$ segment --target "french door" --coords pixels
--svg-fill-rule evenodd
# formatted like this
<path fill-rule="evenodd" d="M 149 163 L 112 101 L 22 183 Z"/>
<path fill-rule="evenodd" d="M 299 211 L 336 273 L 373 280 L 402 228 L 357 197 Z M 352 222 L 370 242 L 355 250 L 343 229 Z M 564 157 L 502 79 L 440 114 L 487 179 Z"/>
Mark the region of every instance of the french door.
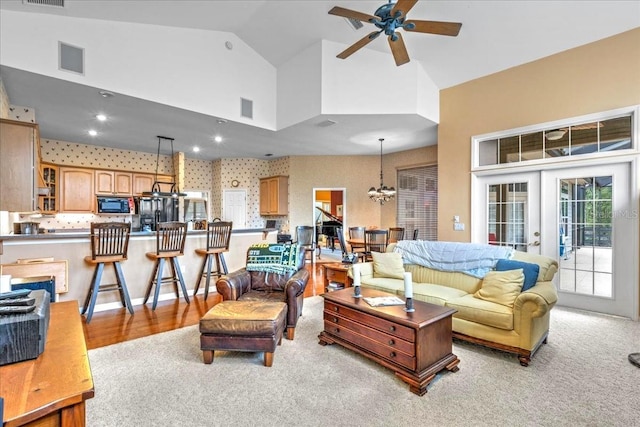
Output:
<path fill-rule="evenodd" d="M 554 278 L 559 294 L 559 305 L 633 318 L 637 319 L 638 221 L 637 209 L 633 207 L 631 187 L 631 163 L 612 164 L 567 168 L 474 177 L 473 193 L 474 203 L 472 241 L 513 247 L 519 250 L 538 253 L 558 260 L 559 270 Z"/>

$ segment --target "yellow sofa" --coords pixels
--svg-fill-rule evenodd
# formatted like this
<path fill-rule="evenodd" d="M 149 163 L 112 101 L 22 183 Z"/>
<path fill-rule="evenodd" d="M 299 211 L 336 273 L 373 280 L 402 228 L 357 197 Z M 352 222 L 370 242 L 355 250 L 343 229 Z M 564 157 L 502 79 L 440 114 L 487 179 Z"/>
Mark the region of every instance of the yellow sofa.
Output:
<path fill-rule="evenodd" d="M 548 257 L 518 251 L 514 251 L 513 260 L 538 264 L 539 272 L 535 286 L 518 294 L 512 307 L 478 298 L 474 295 L 482 286 L 484 280 L 459 272 L 445 272 L 414 264 L 404 264 L 404 271 L 412 272 L 413 292 L 413 299 L 453 308 L 458 311 L 453 317 L 453 337 L 493 348 L 517 354 L 522 366 L 528 366 L 532 356 L 542 343 L 546 343 L 549 330 L 550 311 L 557 301 L 558 297 L 555 285 L 551 282 L 558 268 L 557 261 Z M 399 278 L 382 277 L 374 271 L 374 262 L 360 263 L 361 286 L 380 290 L 404 296 L 404 280 Z M 395 245 L 391 243 L 386 252 L 392 252 Z"/>

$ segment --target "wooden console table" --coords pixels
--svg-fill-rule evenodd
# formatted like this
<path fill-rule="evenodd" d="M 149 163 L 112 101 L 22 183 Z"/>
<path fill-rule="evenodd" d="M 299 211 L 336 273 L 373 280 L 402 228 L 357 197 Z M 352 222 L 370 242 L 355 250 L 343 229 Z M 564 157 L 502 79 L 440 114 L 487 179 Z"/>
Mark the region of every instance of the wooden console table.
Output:
<path fill-rule="evenodd" d="M 94 396 L 94 386 L 77 301 L 51 303 L 50 309 L 50 319 L 44 351 L 38 358 L 6 365 L 0 367 L 0 396 L 4 397 L 4 427 L 23 426 L 49 426 L 76 427 L 85 425 L 85 401 Z"/>
<path fill-rule="evenodd" d="M 364 297 L 392 296 L 391 294 L 371 289 L 361 289 L 363 298 L 353 298 L 353 287 L 324 294 L 324 329 L 319 336 L 319 344 L 324 345 L 336 343 L 352 350 L 394 371 L 401 380 L 409 384 L 411 392 L 421 396 L 427 392 L 427 386 L 443 368 L 456 373 L 458 369 L 459 359 L 452 352 L 452 316 L 456 310 L 414 300 L 415 312 L 410 313 L 404 312 L 404 305 L 398 306 L 372 307 L 365 301 Z"/>

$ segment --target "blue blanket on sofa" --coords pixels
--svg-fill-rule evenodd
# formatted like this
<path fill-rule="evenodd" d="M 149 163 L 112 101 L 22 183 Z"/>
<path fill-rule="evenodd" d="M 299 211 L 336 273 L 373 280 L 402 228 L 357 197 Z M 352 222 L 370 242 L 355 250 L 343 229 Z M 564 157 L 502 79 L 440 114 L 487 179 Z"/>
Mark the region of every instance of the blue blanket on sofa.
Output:
<path fill-rule="evenodd" d="M 511 258 L 514 250 L 509 247 L 472 243 L 411 240 L 404 240 L 397 243 L 394 250 L 402 255 L 404 264 L 415 264 L 443 271 L 458 271 L 482 279 L 486 273 L 494 268 L 498 260 Z"/>

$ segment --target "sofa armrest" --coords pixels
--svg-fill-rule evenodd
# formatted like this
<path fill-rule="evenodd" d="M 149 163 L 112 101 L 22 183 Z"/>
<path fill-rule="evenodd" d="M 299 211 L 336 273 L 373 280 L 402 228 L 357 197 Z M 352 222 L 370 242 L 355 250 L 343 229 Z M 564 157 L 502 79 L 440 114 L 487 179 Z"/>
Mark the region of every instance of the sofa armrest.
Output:
<path fill-rule="evenodd" d="M 532 318 L 544 316 L 555 304 L 558 298 L 557 292 L 554 284 L 549 281 L 541 281 L 527 291 L 521 293 L 516 299 L 514 305 L 514 314 L 517 312 L 522 311 L 526 303 L 534 303 L 534 309 L 530 310 Z"/>
<path fill-rule="evenodd" d="M 287 300 L 292 301 L 304 292 L 310 276 L 309 270 L 302 268 L 289 278 L 285 286 L 285 291 L 287 295 Z"/>
<path fill-rule="evenodd" d="M 218 293 L 222 296 L 223 300 L 237 300 L 241 295 L 249 290 L 251 285 L 251 278 L 250 273 L 246 271 L 243 267 L 242 269 L 233 272 L 223 276 L 216 281 L 216 288 Z"/>

